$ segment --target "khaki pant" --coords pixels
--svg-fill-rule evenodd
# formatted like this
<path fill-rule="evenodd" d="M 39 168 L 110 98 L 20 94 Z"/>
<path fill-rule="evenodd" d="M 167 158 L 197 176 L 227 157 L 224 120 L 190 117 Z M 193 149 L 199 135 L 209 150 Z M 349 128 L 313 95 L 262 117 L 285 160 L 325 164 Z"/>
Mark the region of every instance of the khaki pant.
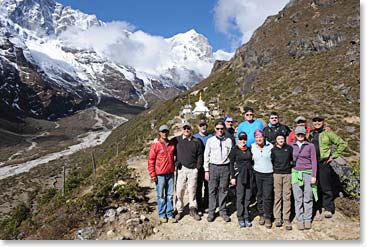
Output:
<path fill-rule="evenodd" d="M 189 208 L 197 208 L 196 195 L 198 169 L 194 168 L 195 169 L 190 169 L 183 166 L 180 170 L 178 170 L 176 190 L 177 192 L 177 199 L 176 208 L 178 213 L 182 213 L 184 205 L 183 204 L 183 198 L 185 194 L 186 186 L 187 186 L 188 193 L 189 195 L 188 199 L 189 203 Z"/>
<path fill-rule="evenodd" d="M 292 189 L 291 182 L 291 174 L 273 174 L 274 176 L 274 216 L 275 220 L 290 220 L 291 204 L 291 193 Z M 283 218 L 282 215 L 282 211 L 283 213 Z"/>

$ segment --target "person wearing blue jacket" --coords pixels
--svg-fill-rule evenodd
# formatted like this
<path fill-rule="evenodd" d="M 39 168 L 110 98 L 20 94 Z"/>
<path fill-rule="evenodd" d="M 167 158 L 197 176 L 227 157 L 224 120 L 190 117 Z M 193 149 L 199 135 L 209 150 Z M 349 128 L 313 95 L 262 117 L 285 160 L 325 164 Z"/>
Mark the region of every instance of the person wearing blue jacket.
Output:
<path fill-rule="evenodd" d="M 251 144 L 255 143 L 254 131 L 258 129 L 262 130 L 264 129 L 264 125 L 262 121 L 258 119 L 254 119 L 254 110 L 250 107 L 245 107 L 244 110 L 243 114 L 244 114 L 245 121 L 241 122 L 238 127 L 236 139 L 238 139 L 238 137 L 239 133 L 244 132 L 247 134 L 248 138 L 247 143 L 247 147 L 251 147 Z"/>

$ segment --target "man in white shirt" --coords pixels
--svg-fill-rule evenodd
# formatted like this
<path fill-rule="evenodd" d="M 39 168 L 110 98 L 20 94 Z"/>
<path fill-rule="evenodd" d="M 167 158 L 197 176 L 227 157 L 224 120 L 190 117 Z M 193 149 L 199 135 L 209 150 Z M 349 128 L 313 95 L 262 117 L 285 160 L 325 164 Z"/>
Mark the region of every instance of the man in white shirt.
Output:
<path fill-rule="evenodd" d="M 204 162 L 205 178 L 209 183 L 209 213 L 207 218 L 208 222 L 213 222 L 215 218 L 215 213 L 217 198 L 219 203 L 219 211 L 220 215 L 225 222 L 230 222 L 230 218 L 227 212 L 226 205 L 228 190 L 230 172 L 229 163 L 230 163 L 229 156 L 230 152 L 232 148 L 232 139 L 224 137 L 224 133 L 225 123 L 222 121 L 218 121 L 215 125 L 215 136 L 209 138 L 207 142 L 205 147 L 204 158 Z"/>

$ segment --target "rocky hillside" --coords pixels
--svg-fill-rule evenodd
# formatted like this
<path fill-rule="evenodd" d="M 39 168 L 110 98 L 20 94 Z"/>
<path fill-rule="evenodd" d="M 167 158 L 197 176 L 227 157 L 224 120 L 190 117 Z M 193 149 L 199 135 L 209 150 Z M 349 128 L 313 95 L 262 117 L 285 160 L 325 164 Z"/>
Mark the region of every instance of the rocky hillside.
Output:
<path fill-rule="evenodd" d="M 256 30 L 250 41 L 238 49 L 233 59 L 227 62 L 216 62 L 210 76 L 194 87 L 190 91 L 161 104 L 151 110 L 145 112 L 135 118 L 133 123 L 127 123 L 121 126 L 107 141 L 111 143 L 119 143 L 127 155 L 139 152 L 147 153 L 147 147 L 143 147 L 141 143 L 153 139 L 156 132 L 155 127 L 165 123 L 175 126 L 181 107 L 189 102 L 189 97 L 192 103 L 198 99 L 198 92 L 202 92 L 203 98 L 207 103 L 213 99 L 217 100 L 224 114 L 232 114 L 237 124 L 243 120 L 241 112 L 244 106 L 250 106 L 255 109 L 256 117 L 267 120 L 270 111 L 277 111 L 281 117 L 281 122 L 293 127 L 293 119 L 299 115 L 304 115 L 307 119 L 310 127 L 312 115 L 319 113 L 325 115 L 327 124 L 349 144 L 344 156 L 352 170 L 347 173 L 347 180 L 359 181 L 360 149 L 360 70 L 359 1 L 353 1 L 315 0 L 313 1 L 291 1 L 279 14 L 268 17 L 264 24 Z M 351 194 L 359 196 L 359 189 Z M 214 124 L 214 119 L 209 119 L 210 123 Z M 197 120 L 191 120 L 194 124 Z"/>

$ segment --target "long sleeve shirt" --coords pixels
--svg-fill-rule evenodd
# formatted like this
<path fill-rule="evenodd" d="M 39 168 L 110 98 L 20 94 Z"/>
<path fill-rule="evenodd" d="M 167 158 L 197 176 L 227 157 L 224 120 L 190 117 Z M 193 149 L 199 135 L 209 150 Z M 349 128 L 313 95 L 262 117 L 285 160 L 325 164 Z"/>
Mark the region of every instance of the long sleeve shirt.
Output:
<path fill-rule="evenodd" d="M 230 162 L 229 155 L 232 148 L 232 140 L 229 138 L 224 137 L 220 138 L 216 136 L 213 136 L 207 140 L 204 153 L 204 169 L 206 172 L 209 171 L 209 164 L 222 165 L 229 164 Z"/>
<path fill-rule="evenodd" d="M 317 159 L 315 146 L 312 143 L 305 141 L 300 148 L 296 142 L 291 143 L 291 147 L 293 148 L 293 160 L 295 164 L 294 169 L 301 171 L 308 170 L 312 170 L 312 177 L 316 177 L 317 167 Z"/>
<path fill-rule="evenodd" d="M 293 148 L 289 145 L 284 144 L 284 146 L 280 148 L 275 145 L 271 151 L 271 159 L 273 166 L 274 173 L 279 174 L 289 174 L 291 173 L 291 169 L 293 165 Z"/>
<path fill-rule="evenodd" d="M 318 131 L 315 130 L 311 131 L 309 137 L 310 141 L 314 143 L 316 148 L 318 152 L 319 157 L 318 157 L 320 161 L 324 161 L 328 159 L 331 155 L 332 158 L 338 158 L 343 152 L 346 148 L 347 146 L 346 142 L 332 131 L 327 131 L 323 130 L 323 131 L 319 133 L 317 140 L 315 140 L 315 137 L 317 132 Z M 333 153 L 331 152 L 332 148 L 331 149 L 332 145 L 335 145 L 336 147 L 335 151 Z"/>
<path fill-rule="evenodd" d="M 196 168 L 200 169 L 202 167 L 203 161 L 203 151 L 202 146 L 203 146 L 200 140 L 194 137 L 185 138 L 184 136 L 179 136 L 175 138 L 176 140 L 176 162 L 180 162 L 181 164 L 187 168 L 192 169 Z"/>

